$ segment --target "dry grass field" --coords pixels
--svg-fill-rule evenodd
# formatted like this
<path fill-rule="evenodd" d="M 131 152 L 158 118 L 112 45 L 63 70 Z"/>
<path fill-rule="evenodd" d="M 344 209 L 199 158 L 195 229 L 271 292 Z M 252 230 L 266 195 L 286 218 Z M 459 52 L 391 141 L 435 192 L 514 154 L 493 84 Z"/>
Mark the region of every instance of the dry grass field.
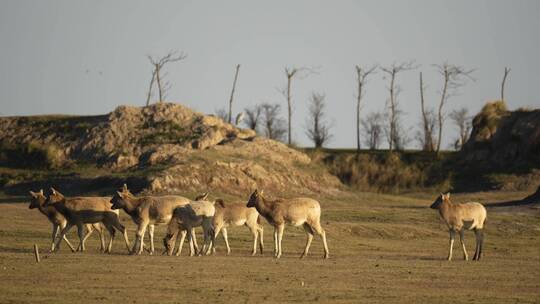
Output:
<path fill-rule="evenodd" d="M 447 232 L 436 211 L 427 208 L 434 199 L 434 193 L 398 196 L 366 193 L 344 193 L 338 196 L 320 198 L 323 209 L 322 222 L 327 232 L 331 256 L 329 260 L 321 259 L 323 253 L 320 239 L 315 237 L 309 258 L 298 260 L 305 241 L 303 229 L 286 227 L 284 239 L 284 255 L 279 261 L 272 257 L 272 228 L 265 224 L 266 254 L 254 257 L 249 256 L 251 238 L 243 227 L 228 229 L 233 254 L 225 257 L 223 240 L 219 238 L 217 255 L 204 257 L 128 256 L 120 238 L 115 241 L 112 255 L 98 253 L 98 236 L 92 236 L 86 253 L 71 253 L 63 243 L 60 253 L 52 255 L 44 253 L 49 248 L 51 224 L 36 210 L 29 210 L 27 203 L 20 198 L 3 198 L 0 207 L 0 303 L 106 303 L 191 303 L 195 302 L 230 303 L 282 302 L 385 303 L 540 303 L 540 210 L 526 207 L 489 208 L 484 258 L 481 262 L 463 261 L 459 245 L 455 245 L 454 261 L 446 262 L 448 239 Z M 452 196 L 454 201 L 473 200 L 492 202 L 523 198 L 526 192 L 492 192 Z M 40 246 L 43 261 L 37 265 L 31 250 L 34 242 Z M 473 232 L 466 233 L 466 243 L 471 256 L 474 249 Z M 129 237 L 133 240 L 134 224 L 122 213 L 122 219 L 129 229 Z M 156 229 L 157 248 L 161 250 L 164 227 Z M 70 232 L 69 239 L 76 243 L 76 232 Z"/>

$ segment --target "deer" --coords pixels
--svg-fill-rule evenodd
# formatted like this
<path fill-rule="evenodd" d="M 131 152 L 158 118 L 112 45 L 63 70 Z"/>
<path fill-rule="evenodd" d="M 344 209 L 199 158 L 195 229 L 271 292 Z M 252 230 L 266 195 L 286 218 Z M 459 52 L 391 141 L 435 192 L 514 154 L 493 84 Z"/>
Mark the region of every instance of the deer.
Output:
<path fill-rule="evenodd" d="M 110 198 L 106 197 L 78 197 L 66 198 L 58 191 L 51 187 L 50 192 L 45 202 L 44 207 L 48 208 L 50 206 L 54 207 L 58 212 L 62 214 L 67 221 L 66 225 L 61 231 L 59 237 L 57 237 L 55 245 L 55 251 L 59 250 L 60 241 L 64 238 L 66 233 L 74 226 L 77 226 L 80 243 L 81 251 L 85 251 L 84 238 L 84 232 L 83 228 L 84 224 L 102 223 L 109 232 L 110 236 L 110 240 L 105 252 L 110 253 L 112 248 L 112 244 L 115 234 L 115 229 L 120 231 L 123 235 L 129 253 L 130 247 L 126 229 L 120 222 L 119 217 L 119 212 L 111 209 L 109 202 Z"/>
<path fill-rule="evenodd" d="M 211 253 L 213 245 L 215 241 L 215 232 L 213 224 L 213 220 L 216 210 L 213 203 L 205 200 L 201 200 L 197 201 L 192 201 L 188 204 L 175 208 L 167 229 L 167 233 L 163 241 L 167 254 L 172 255 L 178 233 L 181 233 L 181 237 L 179 247 L 176 255 L 180 256 L 186 233 L 188 236 L 188 240 L 190 247 L 190 256 L 194 256 L 198 250 L 194 248 L 194 242 L 195 238 L 194 229 L 196 227 L 202 226 L 204 239 L 204 244 L 202 248 L 198 253 L 200 255 L 204 254 L 207 255 Z"/>
<path fill-rule="evenodd" d="M 429 208 L 438 209 L 440 216 L 446 224 L 449 230 L 450 240 L 447 260 L 451 262 L 454 241 L 456 232 L 459 232 L 461 244 L 464 256 L 464 260 L 468 260 L 468 256 L 464 241 L 464 230 L 473 230 L 476 238 L 476 244 L 475 253 L 473 257 L 473 261 L 480 261 L 482 254 L 484 237 L 483 234 L 483 230 L 487 217 L 487 212 L 484 206 L 478 202 L 456 203 L 452 203 L 450 200 L 450 193 L 445 194 L 441 193 L 439 197 L 434 202 Z"/>
<path fill-rule="evenodd" d="M 213 220 L 213 224 L 215 231 L 215 239 L 221 231 L 227 248 L 227 256 L 232 252 L 228 240 L 228 236 L 227 227 L 232 226 L 244 226 L 248 227 L 254 239 L 253 244 L 252 256 L 256 255 L 257 251 L 257 241 L 259 238 L 259 244 L 260 254 L 263 254 L 264 247 L 263 236 L 263 228 L 260 216 L 256 209 L 247 207 L 242 203 L 225 203 L 223 199 L 215 199 L 214 204 L 216 211 Z M 195 198 L 196 201 L 202 200 L 206 200 L 209 194 L 205 193 Z M 213 252 L 215 252 L 215 246 L 213 246 Z"/>
<path fill-rule="evenodd" d="M 316 233 L 321 236 L 324 248 L 324 259 L 329 259 L 329 252 L 327 244 L 325 231 L 322 227 L 320 222 L 321 210 L 320 203 L 313 199 L 304 197 L 289 199 L 280 199 L 272 200 L 266 199 L 263 195 L 263 191 L 260 192 L 256 189 L 250 196 L 246 206 L 251 208 L 255 208 L 262 217 L 266 219 L 268 223 L 274 227 L 274 254 L 275 258 L 280 258 L 282 254 L 282 240 L 285 224 L 296 226 L 303 226 L 307 236 L 306 246 L 300 258 L 303 258 L 307 256 L 314 234 Z"/>
<path fill-rule="evenodd" d="M 53 252 L 55 247 L 55 241 L 56 237 L 62 228 L 63 229 L 67 225 L 67 221 L 64 216 L 60 213 L 52 206 L 44 207 L 46 198 L 42 188 L 39 192 L 28 191 L 31 197 L 29 207 L 29 209 L 38 209 L 42 214 L 46 216 L 49 221 L 52 225 L 52 239 L 50 252 Z M 89 224 L 85 225 L 87 232 L 83 240 L 83 244 L 90 236 L 95 229 L 98 233 L 100 238 L 100 251 L 105 252 L 105 241 L 103 233 L 104 227 L 98 223 L 94 224 Z M 76 251 L 65 235 L 63 239 L 70 248 L 72 252 Z M 77 249 L 77 251 L 83 250 L 82 249 L 81 245 Z"/>
<path fill-rule="evenodd" d="M 165 196 L 148 196 L 136 197 L 128 190 L 126 183 L 121 190 L 116 192 L 110 201 L 111 207 L 113 210 L 122 209 L 130 216 L 137 227 L 136 237 L 131 254 L 141 254 L 144 247 L 144 235 L 147 228 L 150 240 L 150 254 L 154 254 L 154 229 L 155 225 L 168 224 L 172 218 L 174 209 L 188 204 L 192 201 L 182 196 L 175 196 L 171 195 Z M 195 239 L 193 245 L 197 247 Z"/>

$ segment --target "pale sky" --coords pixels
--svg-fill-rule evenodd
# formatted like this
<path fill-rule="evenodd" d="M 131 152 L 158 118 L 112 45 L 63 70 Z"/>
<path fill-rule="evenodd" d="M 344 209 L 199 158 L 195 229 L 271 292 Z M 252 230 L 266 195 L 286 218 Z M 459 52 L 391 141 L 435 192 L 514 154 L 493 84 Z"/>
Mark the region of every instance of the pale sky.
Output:
<path fill-rule="evenodd" d="M 172 49 L 187 52 L 188 59 L 167 66 L 168 80 L 173 84 L 168 99 L 207 114 L 227 105 L 236 63 L 241 64 L 234 109 L 236 114 L 246 106 L 261 102 L 277 102 L 282 104 L 285 117 L 285 101 L 277 89 L 285 85 L 284 66 L 321 66 L 320 74 L 293 82 L 294 114 L 294 140 L 301 145 L 310 144 L 304 132 L 308 99 L 312 91 L 323 92 L 327 95 L 328 116 L 333 122 L 334 138 L 330 147 L 355 147 L 355 65 L 389 64 L 414 59 L 422 66 L 417 70 L 400 74 L 397 79 L 403 91 L 399 98 L 406 126 L 415 127 L 419 120 L 419 95 L 418 72 L 423 71 L 428 88 L 426 98 L 430 106 L 436 106 L 441 79 L 430 65 L 445 62 L 477 69 L 474 75 L 476 81 L 465 86 L 459 95 L 450 100 L 448 111 L 465 105 L 475 114 L 486 101 L 500 98 L 500 85 L 505 65 L 512 68 L 506 87 L 506 101 L 511 109 L 540 106 L 537 89 L 540 84 L 540 1 L 432 1 L 132 1 L 0 1 L 0 116 L 60 113 L 86 115 L 106 113 L 123 104 L 144 106 L 152 69 L 145 55 L 161 55 Z M 387 81 L 379 71 L 369 82 L 364 100 L 363 115 L 373 111 L 382 111 L 388 96 Z M 445 147 L 456 134 L 455 128 L 447 121 L 445 132 Z"/>

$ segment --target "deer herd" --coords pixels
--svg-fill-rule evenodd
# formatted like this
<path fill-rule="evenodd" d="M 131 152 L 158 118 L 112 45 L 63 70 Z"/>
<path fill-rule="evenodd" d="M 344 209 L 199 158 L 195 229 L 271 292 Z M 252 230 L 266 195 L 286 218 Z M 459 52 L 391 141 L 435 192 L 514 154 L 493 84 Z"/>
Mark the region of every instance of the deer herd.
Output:
<path fill-rule="evenodd" d="M 208 192 L 192 200 L 185 197 L 174 195 L 154 196 L 150 195 L 134 196 L 125 185 L 111 197 L 66 197 L 52 187 L 46 196 L 43 190 L 36 192 L 30 191 L 30 209 L 37 208 L 52 223 L 52 239 L 50 252 L 59 251 L 62 239 L 72 251 L 86 251 L 85 242 L 94 231 L 98 231 L 102 252 L 109 253 L 117 230 L 122 234 L 128 253 L 139 256 L 146 249 L 151 255 L 155 253 L 154 236 L 155 225 L 166 225 L 167 231 L 163 239 L 164 249 L 163 254 L 180 256 L 186 235 L 190 250 L 189 256 L 215 254 L 215 241 L 218 234 L 222 233 L 228 255 L 231 251 L 228 239 L 227 227 L 235 226 L 247 226 L 253 237 L 252 255 L 257 255 L 257 246 L 262 255 L 264 248 L 262 219 L 274 227 L 274 258 L 282 257 L 282 241 L 285 225 L 302 226 L 307 236 L 306 244 L 300 258 L 304 258 L 308 254 L 314 233 L 322 238 L 325 259 L 330 258 L 325 231 L 321 225 L 321 207 L 319 202 L 311 198 L 269 199 L 264 196 L 262 191 L 254 190 L 246 203 L 230 203 L 220 199 L 213 201 L 208 200 Z M 452 250 L 456 232 L 459 232 L 464 259 L 469 260 L 464 241 L 464 230 L 474 230 L 476 238 L 476 247 L 473 260 L 481 260 L 483 245 L 483 229 L 486 219 L 486 210 L 481 204 L 474 202 L 455 204 L 450 201 L 450 193 L 440 195 L 430 207 L 437 210 L 449 229 L 450 241 L 448 260 L 452 260 Z M 133 246 L 130 246 L 127 230 L 120 220 L 120 208 L 128 215 L 137 227 Z M 73 226 L 77 227 L 79 244 L 76 249 L 65 236 Z M 202 249 L 198 246 L 195 233 L 197 227 L 202 227 L 203 241 Z M 109 233 L 109 243 L 105 244 L 104 230 Z M 149 245 L 145 245 L 144 238 L 147 230 L 149 238 Z M 180 236 L 179 246 L 175 254 L 175 241 Z"/>

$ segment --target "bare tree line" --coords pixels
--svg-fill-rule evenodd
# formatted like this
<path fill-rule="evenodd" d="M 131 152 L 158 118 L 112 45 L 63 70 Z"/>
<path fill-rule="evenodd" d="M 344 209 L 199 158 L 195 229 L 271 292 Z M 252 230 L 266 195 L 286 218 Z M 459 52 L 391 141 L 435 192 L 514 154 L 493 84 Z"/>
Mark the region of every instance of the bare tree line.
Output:
<path fill-rule="evenodd" d="M 411 139 L 402 124 L 401 116 L 405 113 L 400 107 L 399 98 L 402 88 L 398 82 L 398 75 L 421 67 L 412 60 L 385 66 L 374 65 L 365 67 L 356 64 L 356 124 L 356 147 L 359 152 L 363 143 L 370 149 L 379 149 L 382 139 L 386 138 L 389 151 L 404 149 Z M 435 108 L 428 106 L 425 96 L 427 86 L 424 81 L 422 71 L 419 72 L 419 92 L 421 121 L 415 137 L 423 151 L 440 153 L 445 120 L 449 117 L 458 130 L 458 136 L 453 143 L 454 149 L 460 149 L 468 139 L 472 127 L 471 118 L 466 107 L 461 108 L 447 113 L 446 108 L 450 99 L 458 94 L 460 89 L 470 81 L 475 81 L 472 75 L 475 70 L 445 62 L 431 65 L 441 77 L 442 81 L 440 88 L 437 92 L 439 94 L 438 103 Z M 317 68 L 304 66 L 300 67 L 285 67 L 286 84 L 280 91 L 286 102 L 286 120 L 281 117 L 281 104 L 267 102 L 247 107 L 236 116 L 235 125 L 242 123 L 246 126 L 272 139 L 285 141 L 289 144 L 293 143 L 293 133 L 292 124 L 294 104 L 292 91 L 294 79 L 304 79 L 310 75 L 319 73 Z M 331 125 L 327 120 L 326 105 L 326 94 L 313 92 L 309 99 L 309 105 L 305 128 L 307 137 L 312 141 L 315 147 L 322 147 L 332 138 Z M 161 57 L 146 56 L 152 65 L 151 79 L 145 104 L 149 105 L 155 87 L 158 92 L 158 101 L 162 103 L 172 85 L 166 79 L 167 73 L 163 73 L 164 66 L 168 63 L 184 60 L 187 56 L 184 52 L 172 51 Z M 382 112 L 369 112 L 363 119 L 361 113 L 369 76 L 375 75 L 378 70 L 382 72 L 383 78 L 388 81 L 387 89 L 389 94 Z M 233 103 L 241 64 L 237 64 L 227 110 L 223 108 L 216 111 L 216 115 L 229 123 L 233 123 Z M 505 66 L 501 87 L 501 100 L 504 100 L 505 85 L 511 69 Z"/>

